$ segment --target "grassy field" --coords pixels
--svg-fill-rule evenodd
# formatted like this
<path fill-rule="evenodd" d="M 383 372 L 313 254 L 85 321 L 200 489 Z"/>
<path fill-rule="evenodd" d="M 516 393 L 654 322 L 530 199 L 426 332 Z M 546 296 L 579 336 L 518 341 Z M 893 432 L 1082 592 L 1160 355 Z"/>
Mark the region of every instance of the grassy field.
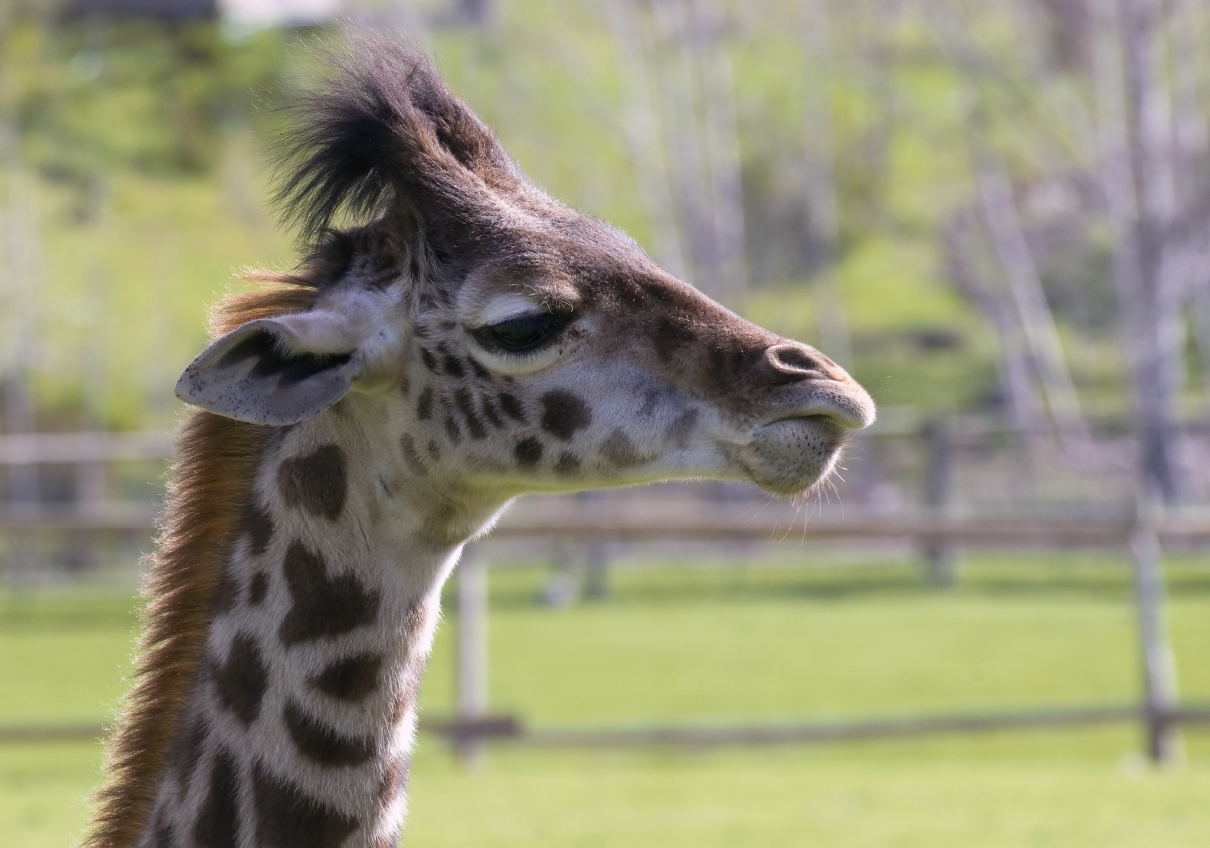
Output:
<path fill-rule="evenodd" d="M 1122 702 L 1135 698 L 1137 675 L 1128 576 L 1122 563 L 1089 556 L 1024 564 L 986 556 L 972 561 L 958 590 L 942 595 L 921 588 L 910 566 L 890 564 L 808 569 L 650 569 L 615 573 L 610 600 L 554 611 L 534 600 L 546 573 L 534 567 L 492 573 L 492 705 L 536 724 L 593 726 L 656 723 L 758 721 Z M 496 747 L 482 769 L 469 773 L 454 764 L 437 739 L 423 736 L 416 760 L 407 846 L 1138 846 L 1176 848 L 1210 843 L 1210 732 L 1187 732 L 1188 763 L 1172 773 L 1154 773 L 1138 758 L 1138 729 L 1124 725 L 1065 731 L 1025 732 L 700 753 L 659 750 L 619 752 L 544 752 Z M 136 621 L 129 591 L 75 589 L 0 596 L 0 724 L 96 722 L 108 716 L 121 693 Z M 69 846 L 87 818 L 86 796 L 97 780 L 100 751 L 95 743 L 0 745 L 0 832 L 5 848 Z M 1193 559 L 1172 562 L 1170 619 L 1185 699 L 1210 701 L 1210 568 Z M 452 645 L 456 619 L 443 626 L 421 699 L 429 715 L 446 713 L 452 700 Z"/>

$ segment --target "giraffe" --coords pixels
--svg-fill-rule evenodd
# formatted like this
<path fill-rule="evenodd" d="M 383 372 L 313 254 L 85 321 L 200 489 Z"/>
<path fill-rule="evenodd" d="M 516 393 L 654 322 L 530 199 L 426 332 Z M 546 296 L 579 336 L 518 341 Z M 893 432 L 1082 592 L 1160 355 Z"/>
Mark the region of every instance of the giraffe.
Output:
<path fill-rule="evenodd" d="M 251 274 L 260 287 L 225 299 L 211 320 L 215 340 L 188 366 L 177 385 L 178 397 L 198 408 L 182 425 L 160 539 L 145 587 L 148 602 L 135 679 L 111 745 L 87 848 L 387 848 L 400 839 L 421 676 L 439 618 L 440 590 L 467 541 L 487 532 L 508 501 L 525 492 L 582 490 L 677 478 L 748 480 L 776 495 L 801 494 L 831 472 L 848 431 L 871 424 L 875 406 L 863 387 L 819 351 L 756 327 L 662 270 L 627 236 L 548 197 L 523 175 L 488 128 L 447 89 L 427 57 L 382 39 L 363 36 L 329 56 L 333 77 L 301 101 L 299 126 L 287 145 L 278 198 L 285 219 L 296 223 L 307 248 L 295 272 Z"/>

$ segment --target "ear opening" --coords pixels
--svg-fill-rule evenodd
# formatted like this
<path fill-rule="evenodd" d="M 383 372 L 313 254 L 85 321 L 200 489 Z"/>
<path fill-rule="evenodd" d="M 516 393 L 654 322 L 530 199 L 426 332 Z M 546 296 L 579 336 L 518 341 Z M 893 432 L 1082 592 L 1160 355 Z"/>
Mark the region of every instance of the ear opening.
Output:
<path fill-rule="evenodd" d="M 176 385 L 176 395 L 183 401 L 229 418 L 255 424 L 281 426 L 300 422 L 336 403 L 348 392 L 360 368 L 357 350 L 316 352 L 309 350 L 291 328 L 274 319 L 258 319 L 244 325 L 212 343 L 184 371 Z"/>

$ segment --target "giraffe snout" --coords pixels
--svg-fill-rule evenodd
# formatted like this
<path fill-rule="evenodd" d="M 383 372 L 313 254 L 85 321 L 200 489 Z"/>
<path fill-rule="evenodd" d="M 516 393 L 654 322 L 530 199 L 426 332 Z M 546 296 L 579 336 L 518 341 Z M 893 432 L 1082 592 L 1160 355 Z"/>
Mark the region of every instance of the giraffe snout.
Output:
<path fill-rule="evenodd" d="M 844 429 L 861 429 L 872 423 L 875 416 L 875 405 L 867 391 L 842 368 L 815 348 L 795 342 L 781 341 L 767 348 L 759 364 L 762 382 L 777 389 L 779 398 L 772 413 L 773 421 L 794 418 L 820 418 L 828 420 Z"/>

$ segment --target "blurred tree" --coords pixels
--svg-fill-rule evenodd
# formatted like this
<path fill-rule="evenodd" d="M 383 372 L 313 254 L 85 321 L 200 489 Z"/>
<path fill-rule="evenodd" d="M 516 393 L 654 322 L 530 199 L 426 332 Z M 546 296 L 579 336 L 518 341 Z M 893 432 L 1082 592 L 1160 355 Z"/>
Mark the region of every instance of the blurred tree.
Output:
<path fill-rule="evenodd" d="M 176 22 L 214 19 L 218 16 L 217 0 L 65 0 L 62 7 L 62 13 L 65 18 L 145 18 Z"/>

